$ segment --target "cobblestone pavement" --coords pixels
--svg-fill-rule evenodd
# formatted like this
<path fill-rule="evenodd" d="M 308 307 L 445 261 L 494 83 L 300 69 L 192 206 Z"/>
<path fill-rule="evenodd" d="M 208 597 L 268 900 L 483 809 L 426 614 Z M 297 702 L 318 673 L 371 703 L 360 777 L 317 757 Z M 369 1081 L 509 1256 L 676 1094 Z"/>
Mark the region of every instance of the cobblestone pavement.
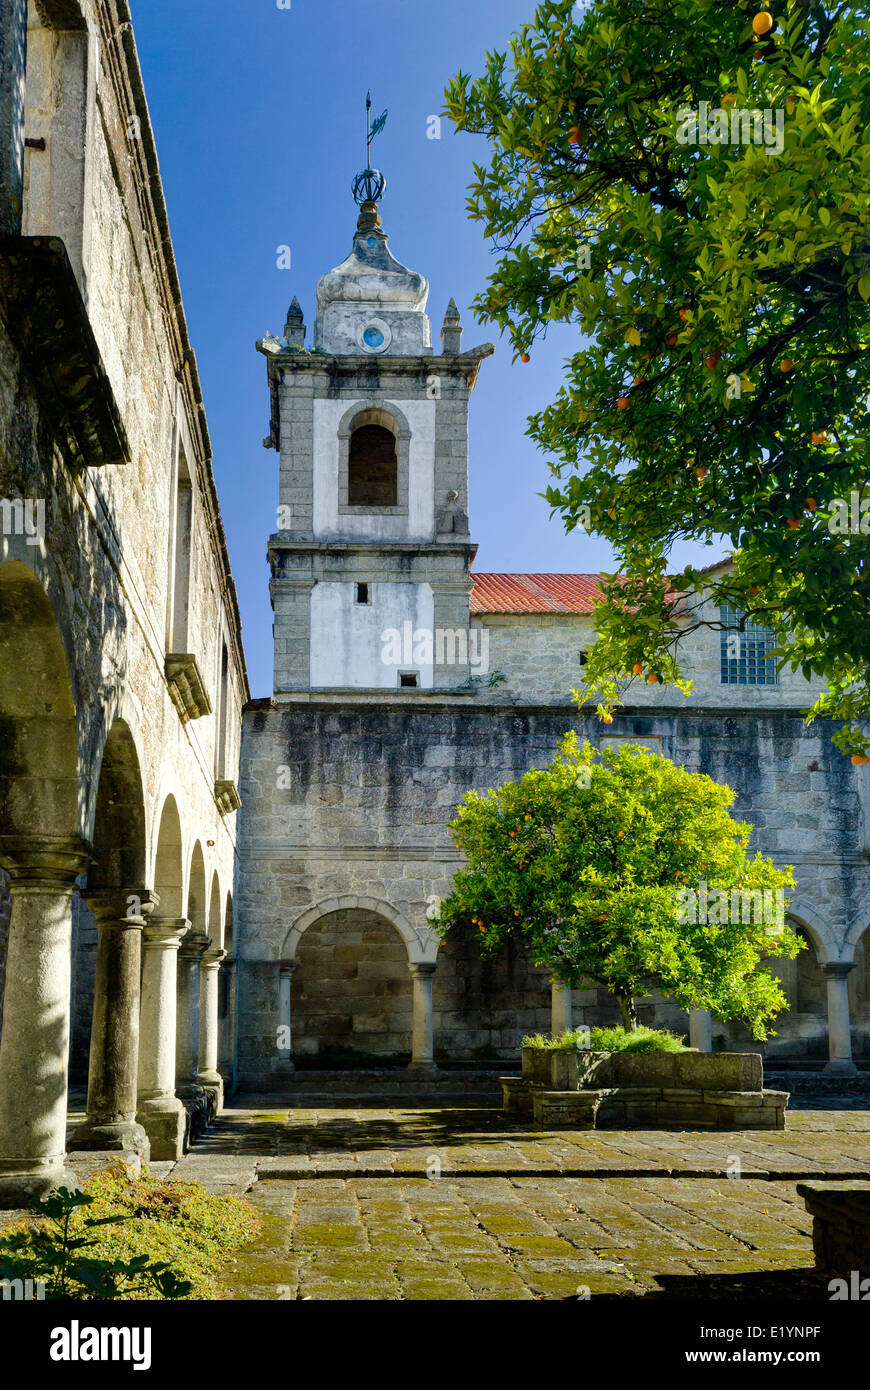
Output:
<path fill-rule="evenodd" d="M 225 1270 L 224 1297 L 248 1299 L 460 1300 L 483 1299 L 600 1299 L 704 1297 L 827 1298 L 826 1283 L 812 1271 L 811 1222 L 795 1192 L 795 1180 L 809 1175 L 870 1177 L 870 1110 L 831 1105 L 791 1110 L 785 1133 L 571 1132 L 539 1133 L 489 1107 L 380 1108 L 370 1102 L 339 1108 L 283 1108 L 269 1098 L 248 1098 L 234 1102 L 195 1150 L 175 1165 L 154 1165 L 174 1178 L 198 1178 L 215 1191 L 244 1192 L 263 1217 L 262 1235 Z"/>

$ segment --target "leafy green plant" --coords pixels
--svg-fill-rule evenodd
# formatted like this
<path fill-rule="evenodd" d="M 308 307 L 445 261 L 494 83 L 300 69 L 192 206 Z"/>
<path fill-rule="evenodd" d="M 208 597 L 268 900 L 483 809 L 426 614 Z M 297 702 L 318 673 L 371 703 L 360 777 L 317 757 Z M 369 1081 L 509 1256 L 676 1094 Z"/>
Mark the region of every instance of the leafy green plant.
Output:
<path fill-rule="evenodd" d="M 870 688 L 870 519 L 866 478 L 870 365 L 870 37 L 864 0 L 770 0 L 770 23 L 759 32 L 752 23 L 761 0 L 596 0 L 581 13 L 569 0 L 545 0 L 507 46 L 487 54 L 480 78 L 459 72 L 446 89 L 446 110 L 456 127 L 488 140 L 488 161 L 475 166 L 468 207 L 500 254 L 476 307 L 479 321 L 501 327 L 524 362 L 553 323 L 572 324 L 579 338 L 556 400 L 529 421 L 529 434 L 546 454 L 557 481 L 544 495 L 568 527 L 594 530 L 612 543 L 619 575 L 606 576 L 581 697 L 608 713 L 637 675 L 689 689 L 680 646 L 723 603 L 780 632 L 776 659 L 828 684 L 809 713 L 846 721 L 833 738 L 843 752 L 867 761 L 866 713 Z M 734 563 L 709 574 L 694 564 L 667 578 L 667 553 L 681 539 L 717 546 L 728 541 Z M 844 501 L 859 518 L 843 531 Z"/>
<path fill-rule="evenodd" d="M 34 1216 L 5 1228 L 0 1236 L 0 1278 L 44 1278 L 47 1298 L 207 1299 L 217 1292 L 215 1276 L 233 1250 L 252 1237 L 260 1226 L 257 1214 L 241 1199 L 209 1193 L 198 1183 L 164 1182 L 146 1172 L 133 1180 L 120 1165 L 114 1164 L 88 1181 L 86 1194 L 61 1190 L 34 1206 Z"/>
<path fill-rule="evenodd" d="M 34 1198 L 31 1204 L 33 1213 L 44 1219 L 41 1223 L 7 1236 L 2 1243 L 9 1258 L 0 1266 L 0 1278 L 12 1279 L 25 1277 L 45 1281 L 46 1298 L 55 1300 L 122 1299 L 141 1293 L 164 1299 L 184 1299 L 192 1293 L 192 1284 L 178 1277 L 166 1262 L 155 1262 L 143 1253 L 126 1260 L 101 1258 L 92 1252 L 97 1244 L 96 1240 L 75 1232 L 83 1228 L 88 1232 L 130 1217 L 111 1216 L 99 1218 L 84 1216 L 75 1224 L 73 1217 L 94 1204 L 94 1196 L 62 1187 L 45 1198 Z"/>
<path fill-rule="evenodd" d="M 557 978 L 577 988 L 590 980 L 607 988 L 617 1000 L 626 1030 L 637 1032 L 635 998 L 657 990 L 670 994 L 684 1009 L 709 1008 L 718 1017 L 744 1019 L 757 1038 L 767 1037 L 767 1025 L 787 1004 L 778 979 L 760 966 L 769 957 L 794 958 L 802 943 L 785 921 L 786 889 L 793 884 L 792 871 L 758 855 L 752 860 L 746 854 L 753 827 L 729 815 L 736 793 L 704 775 L 689 772 L 639 744 L 600 752 L 568 733 L 551 765 L 483 794 L 467 792 L 449 826 L 468 863 L 455 875 L 450 896 L 441 904 L 435 926 L 442 934 L 469 920 L 479 929 L 482 955 L 495 954 L 513 938 Z M 770 905 L 781 894 L 773 921 L 763 913 L 731 912 L 733 898 L 760 900 L 764 890 Z M 698 910 L 693 921 L 680 909 L 689 896 L 708 889 L 716 911 Z"/>
<path fill-rule="evenodd" d="M 639 1026 L 632 1032 L 620 1027 L 607 1028 L 601 1027 L 567 1030 L 555 1037 L 538 1034 L 526 1036 L 522 1040 L 521 1047 L 553 1051 L 586 1050 L 596 1052 L 679 1052 L 689 1050 L 685 1046 L 683 1038 L 666 1030 L 656 1030 Z"/>
<path fill-rule="evenodd" d="M 690 1050 L 685 1045 L 684 1038 L 665 1030 L 656 1030 L 640 1026 L 633 1032 L 628 1032 L 622 1027 L 604 1028 L 592 1028 L 591 1034 L 590 1048 L 595 1051 L 648 1053 L 657 1052 L 672 1053 Z"/>

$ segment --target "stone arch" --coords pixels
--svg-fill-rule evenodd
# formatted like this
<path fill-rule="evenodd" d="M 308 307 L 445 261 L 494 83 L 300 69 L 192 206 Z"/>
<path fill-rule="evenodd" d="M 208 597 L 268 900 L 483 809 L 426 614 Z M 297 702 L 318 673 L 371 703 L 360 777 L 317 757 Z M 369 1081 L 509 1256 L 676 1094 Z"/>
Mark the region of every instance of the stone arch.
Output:
<path fill-rule="evenodd" d="M 817 910 L 809 900 L 800 898 L 793 900 L 786 913 L 786 917 L 803 930 L 815 949 L 818 962 L 820 966 L 843 958 L 841 946 L 831 925 Z"/>
<path fill-rule="evenodd" d="M 21 839 L 69 840 L 79 834 L 83 819 L 80 809 L 78 741 L 73 685 L 61 632 L 49 599 L 35 575 L 22 561 L 12 560 L 0 563 L 0 863 L 3 841 Z"/>
<path fill-rule="evenodd" d="M 285 936 L 280 957 L 282 963 L 291 964 L 295 962 L 298 945 L 306 930 L 323 916 L 348 909 L 358 909 L 370 912 L 383 918 L 393 926 L 405 942 L 409 964 L 415 963 L 434 962 L 438 944 L 437 938 L 427 939 L 432 933 L 418 934 L 403 915 L 387 903 L 370 897 L 349 894 L 326 899 L 299 915 Z"/>
<path fill-rule="evenodd" d="M 234 937 L 233 906 L 232 892 L 228 891 L 226 898 L 221 944 L 229 955 L 233 955 Z"/>
<path fill-rule="evenodd" d="M 409 967 L 409 943 L 391 911 L 389 918 L 378 901 L 351 895 L 331 906 L 329 899 L 300 935 L 294 954 L 293 968 L 279 967 L 279 1013 L 286 1006 L 289 985 L 293 1056 L 327 1059 L 334 1065 L 397 1065 L 412 1059 L 415 987 Z"/>
<path fill-rule="evenodd" d="M 99 774 L 93 829 L 94 861 L 88 873 L 88 889 L 127 889 L 132 893 L 138 893 L 145 884 L 147 851 L 144 797 L 139 756 L 131 730 L 125 720 L 117 717 L 112 724 L 104 747 Z"/>
<path fill-rule="evenodd" d="M 192 931 L 196 933 L 205 933 L 207 921 L 207 909 L 205 861 L 201 843 L 197 839 L 192 849 L 187 880 L 187 905 L 185 915 L 192 924 Z"/>
<path fill-rule="evenodd" d="M 844 940 L 844 959 L 851 959 L 856 946 L 870 926 L 870 889 L 861 898 L 858 908 L 853 914 Z"/>
<path fill-rule="evenodd" d="M 339 423 L 337 434 L 339 454 L 339 513 L 373 512 L 382 515 L 407 515 L 409 507 L 409 484 L 411 429 L 406 416 L 394 403 L 357 402 L 346 411 Z M 367 468 L 366 459 L 371 465 L 372 485 L 383 490 L 366 498 L 359 492 L 353 469 L 357 466 Z M 354 441 L 360 439 L 363 433 L 371 436 L 358 458 L 354 459 Z M 387 451 L 380 446 L 387 443 L 389 436 L 394 442 L 394 457 L 387 459 Z"/>
<path fill-rule="evenodd" d="M 155 891 L 160 900 L 158 911 L 161 918 L 182 918 L 184 902 L 184 869 L 182 829 L 176 799 L 170 792 L 164 800 L 156 833 L 153 878 Z"/>
<path fill-rule="evenodd" d="M 92 911 L 94 904 L 93 894 L 108 894 L 133 915 L 138 915 L 146 886 L 147 845 L 144 796 L 139 757 L 131 731 L 124 720 L 116 717 L 106 738 L 96 777 L 96 801 L 93 818 L 93 858 L 88 870 L 85 897 L 76 896 L 73 901 L 73 974 L 70 1065 L 70 1077 L 75 1081 L 86 1080 L 96 990 L 98 931 Z"/>
<path fill-rule="evenodd" d="M 207 920 L 207 928 L 212 947 L 216 949 L 220 948 L 223 934 L 222 901 L 218 872 L 214 870 L 212 877 Z"/>

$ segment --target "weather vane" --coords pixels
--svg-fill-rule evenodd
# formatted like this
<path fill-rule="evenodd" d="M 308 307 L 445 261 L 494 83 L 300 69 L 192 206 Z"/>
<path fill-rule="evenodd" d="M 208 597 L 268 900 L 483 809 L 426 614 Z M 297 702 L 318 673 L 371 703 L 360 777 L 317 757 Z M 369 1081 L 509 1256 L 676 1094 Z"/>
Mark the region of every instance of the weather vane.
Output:
<path fill-rule="evenodd" d="M 367 164 L 366 169 L 355 177 L 352 187 L 354 200 L 360 207 L 366 202 L 378 202 L 384 195 L 386 188 L 386 178 L 380 171 L 372 168 L 371 159 L 371 143 L 383 130 L 387 122 L 388 114 L 387 109 L 372 122 L 372 98 L 369 90 L 366 100 L 366 152 Z"/>

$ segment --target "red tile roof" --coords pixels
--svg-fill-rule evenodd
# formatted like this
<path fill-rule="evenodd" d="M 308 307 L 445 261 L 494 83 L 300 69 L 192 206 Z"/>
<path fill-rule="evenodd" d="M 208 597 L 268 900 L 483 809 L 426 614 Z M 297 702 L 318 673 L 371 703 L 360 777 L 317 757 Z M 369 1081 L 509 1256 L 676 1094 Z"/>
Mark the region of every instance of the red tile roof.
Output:
<path fill-rule="evenodd" d="M 471 577 L 474 585 L 470 602 L 471 614 L 498 613 L 532 613 L 591 614 L 594 600 L 598 597 L 601 574 L 525 574 L 473 573 Z"/>

